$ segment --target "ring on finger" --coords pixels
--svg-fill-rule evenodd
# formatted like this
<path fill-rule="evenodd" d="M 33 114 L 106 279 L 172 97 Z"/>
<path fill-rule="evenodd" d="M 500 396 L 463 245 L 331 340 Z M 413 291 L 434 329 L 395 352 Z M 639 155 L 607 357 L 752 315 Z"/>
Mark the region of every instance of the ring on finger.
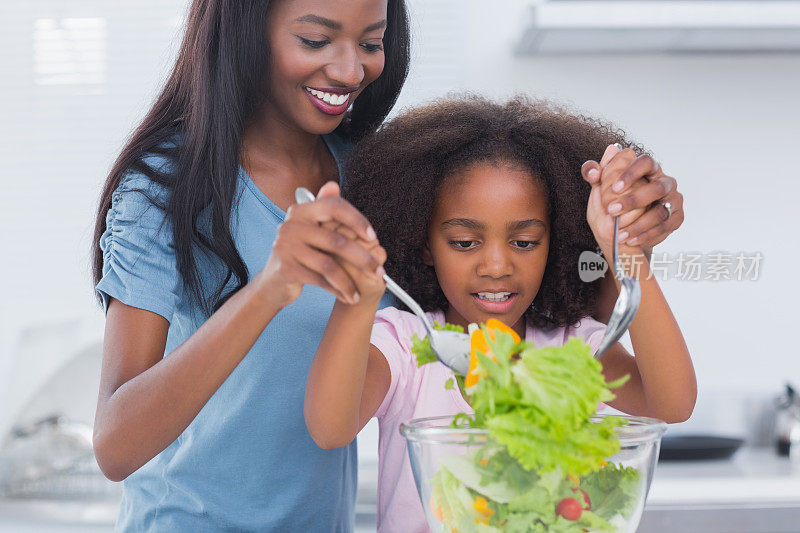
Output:
<path fill-rule="evenodd" d="M 666 209 L 667 213 L 665 220 L 667 220 L 672 216 L 673 212 L 673 208 L 672 204 L 668 201 L 664 202 L 661 202 L 661 205 Z"/>

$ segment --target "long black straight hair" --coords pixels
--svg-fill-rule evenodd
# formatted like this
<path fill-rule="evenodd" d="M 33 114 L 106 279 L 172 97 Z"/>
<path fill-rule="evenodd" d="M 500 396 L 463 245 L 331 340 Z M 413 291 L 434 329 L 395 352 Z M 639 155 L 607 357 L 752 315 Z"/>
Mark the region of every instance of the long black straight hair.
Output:
<path fill-rule="evenodd" d="M 94 285 L 102 278 L 103 258 L 99 243 L 106 228 L 106 215 L 112 204 L 112 195 L 128 171 L 141 172 L 171 192 L 164 206 L 150 198 L 171 222 L 177 266 L 188 295 L 196 301 L 207 318 L 250 280 L 248 270 L 237 250 L 230 229 L 230 220 L 235 192 L 243 130 L 247 122 L 265 101 L 268 74 L 269 50 L 265 27 L 269 0 L 194 0 L 190 8 L 186 30 L 176 63 L 163 89 L 150 110 L 126 143 L 105 181 L 98 206 L 92 246 L 92 268 Z M 385 65 L 381 76 L 364 89 L 336 131 L 347 139 L 356 140 L 381 124 L 395 103 L 408 73 L 410 57 L 410 40 L 406 7 L 403 0 L 389 0 L 384 41 Z M 195 247 L 217 258 L 227 271 L 224 281 L 211 293 L 206 293 L 196 266 Z M 162 172 L 146 165 L 142 158 L 149 154 L 166 156 L 173 163 L 171 172 Z M 201 232 L 197 224 L 200 213 L 207 208 L 210 212 L 210 236 Z M 236 278 L 237 286 L 223 294 L 232 277 Z M 170 142 L 178 136 L 178 145 Z"/>

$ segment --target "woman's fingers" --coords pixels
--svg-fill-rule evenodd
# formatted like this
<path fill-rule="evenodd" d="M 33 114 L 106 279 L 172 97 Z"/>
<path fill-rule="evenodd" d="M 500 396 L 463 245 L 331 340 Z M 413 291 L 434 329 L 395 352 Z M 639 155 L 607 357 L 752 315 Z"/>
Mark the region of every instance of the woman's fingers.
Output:
<path fill-rule="evenodd" d="M 677 190 L 677 183 L 675 179 L 665 175 L 658 162 L 649 155 L 636 156 L 635 152 L 630 149 L 619 150 L 613 145 L 608 147 L 600 163 L 588 160 L 581 168 L 582 178 L 594 186 L 600 184 L 600 202 L 607 213 L 620 219 L 620 242 L 629 245 L 649 249 L 661 242 L 684 222 L 683 197 Z M 663 202 L 670 202 L 672 214 L 668 217 Z"/>
<path fill-rule="evenodd" d="M 675 190 L 662 199 L 650 206 L 644 214 L 628 226 L 621 228 L 621 232 L 627 232 L 628 236 L 625 244 L 640 246 L 644 248 L 652 248 L 664 240 L 667 236 L 678 228 L 684 221 L 683 195 Z M 663 205 L 665 201 L 670 203 L 672 213 L 669 217 L 667 210 Z"/>
<path fill-rule="evenodd" d="M 350 270 L 360 279 L 367 277 L 379 279 L 386 253 L 379 245 L 373 227 L 362 214 L 339 196 L 339 186 L 331 181 L 323 186 L 316 201 L 304 204 L 295 204 L 288 209 L 286 218 L 280 227 L 267 268 L 269 272 L 283 283 L 294 285 L 313 284 L 327 290 L 346 303 L 357 303 L 360 298 L 355 280 L 342 266 L 346 264 L 351 266 Z"/>
<path fill-rule="evenodd" d="M 636 160 L 636 156 L 632 149 L 626 149 L 616 153 L 606 165 L 602 167 L 601 184 L 604 192 L 611 189 L 613 184 L 617 182 L 622 173 Z"/>
<path fill-rule="evenodd" d="M 367 301 L 377 302 L 385 292 L 385 283 L 382 278 L 383 270 L 379 269 L 380 276 L 371 276 L 365 275 L 353 265 L 346 261 L 340 261 L 340 264 L 355 283 L 362 300 L 367 299 Z M 385 254 L 382 247 L 378 246 L 372 249 L 373 253 L 379 256 Z"/>
<path fill-rule="evenodd" d="M 298 223 L 299 231 L 303 232 L 304 236 L 303 240 L 310 246 L 316 249 L 349 262 L 366 272 L 374 274 L 380 265 L 368 250 L 357 241 L 349 238 L 339 231 L 332 231 L 326 228 L 313 224 Z"/>
<path fill-rule="evenodd" d="M 306 284 L 316 285 L 330 292 L 338 298 L 348 303 L 354 303 L 356 291 L 354 284 L 332 256 L 314 249 L 297 236 L 301 233 L 297 223 L 289 222 L 284 222 L 279 228 L 277 237 L 265 269 L 267 276 L 272 278 L 282 285 L 291 286 L 302 286 Z M 290 303 L 299 295 L 299 291 L 285 302 Z"/>
<path fill-rule="evenodd" d="M 382 265 L 370 251 L 363 241 L 350 239 L 341 233 L 316 224 L 292 220 L 288 220 L 282 225 L 280 237 L 281 243 L 280 253 L 284 262 L 290 257 L 299 264 L 310 270 L 319 274 L 329 286 L 334 287 L 336 296 L 343 295 L 348 303 L 355 303 L 358 299 L 356 284 L 350 275 L 343 269 L 342 264 L 346 262 L 361 271 L 361 275 L 377 277 Z"/>
<path fill-rule="evenodd" d="M 629 223 L 637 217 L 643 210 L 639 213 L 631 213 L 624 209 L 619 202 L 621 195 L 611 190 L 611 185 L 616 182 L 618 178 L 636 159 L 635 153 L 629 149 L 625 149 L 614 154 L 602 170 L 600 185 L 600 198 L 602 206 L 605 212 L 612 216 L 618 216 L 622 217 L 621 222 Z M 644 181 L 635 185 L 637 188 L 644 184 Z M 607 150 L 606 155 L 612 152 Z"/>
<path fill-rule="evenodd" d="M 338 195 L 338 185 L 330 181 L 331 185 L 326 184 L 321 191 L 322 197 L 313 202 L 291 205 L 287 211 L 287 219 L 303 221 L 310 223 L 319 224 L 334 221 L 350 229 L 365 241 L 372 241 L 377 239 L 375 232 L 368 220 L 348 202 Z"/>
<path fill-rule="evenodd" d="M 340 258 L 336 258 L 338 263 L 355 283 L 357 291 L 362 299 L 365 297 L 371 299 L 375 297 L 379 298 L 385 291 L 385 286 L 382 276 L 384 272 L 382 266 L 379 266 L 375 275 L 366 275 L 354 265 L 347 261 Z M 379 245 L 378 241 L 363 241 L 351 230 L 345 226 L 341 225 L 334 221 L 322 223 L 322 227 L 333 231 L 337 231 L 349 239 L 369 252 L 379 265 L 383 265 L 387 257 L 385 250 Z"/>
<path fill-rule="evenodd" d="M 351 304 L 357 303 L 360 299 L 356 284 L 348 273 L 344 269 L 337 260 L 328 254 L 319 251 L 309 246 L 304 246 L 296 251 L 295 256 L 298 265 L 318 276 L 316 282 L 312 281 L 316 285 L 327 289 L 344 302 Z"/>
<path fill-rule="evenodd" d="M 297 272 L 298 281 L 304 285 L 311 284 L 319 287 L 331 293 L 338 299 L 349 304 L 356 303 L 355 295 L 357 291 L 350 293 L 346 293 L 334 286 L 323 276 L 319 273 L 305 266 L 298 261 L 294 267 Z"/>
<path fill-rule="evenodd" d="M 328 197 L 337 196 L 341 196 L 340 188 L 337 182 L 333 181 L 328 181 L 320 188 L 317 194 L 316 199 L 322 199 Z"/>
<path fill-rule="evenodd" d="M 642 178 L 646 178 L 651 181 L 662 175 L 661 168 L 658 162 L 651 156 L 646 154 L 636 157 L 633 151 L 628 148 L 621 153 L 629 153 L 629 156 L 635 157 L 623 170 L 611 183 L 611 190 L 616 193 L 623 193 L 634 183 Z"/>
<path fill-rule="evenodd" d="M 629 193 L 617 198 L 610 203 L 607 208 L 610 215 L 618 215 L 641 208 L 646 208 L 655 202 L 660 200 L 676 189 L 677 184 L 675 179 L 667 176 L 663 176 L 650 183 L 646 183 L 642 182 L 642 185 L 631 189 Z"/>
<path fill-rule="evenodd" d="M 347 237 L 354 240 L 358 239 L 358 235 L 354 231 L 347 227 L 336 221 L 329 221 L 321 224 L 321 227 L 328 229 L 332 231 L 337 231 L 341 233 Z"/>
<path fill-rule="evenodd" d="M 334 221 L 330 221 L 322 224 L 321 227 L 328 229 L 332 231 L 337 231 L 349 239 L 355 242 L 370 252 L 377 261 L 382 265 L 386 259 L 386 253 L 377 240 L 371 241 L 365 241 L 359 238 L 357 234 L 350 229 Z"/>
<path fill-rule="evenodd" d="M 287 215 L 273 249 L 281 258 L 275 258 L 284 279 L 292 283 L 310 283 L 324 288 L 346 303 L 355 305 L 361 298 L 359 286 L 374 294 L 382 293 L 382 265 L 386 258 L 386 252 L 379 244 L 374 230 L 368 220 L 350 204 L 339 196 L 339 187 L 335 182 L 329 182 L 322 187 L 314 202 L 292 205 L 287 211 Z"/>

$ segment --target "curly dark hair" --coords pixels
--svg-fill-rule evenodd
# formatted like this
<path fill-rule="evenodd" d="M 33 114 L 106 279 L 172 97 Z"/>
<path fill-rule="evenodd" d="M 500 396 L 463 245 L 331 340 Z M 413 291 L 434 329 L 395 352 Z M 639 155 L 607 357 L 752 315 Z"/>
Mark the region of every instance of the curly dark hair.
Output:
<path fill-rule="evenodd" d="M 547 192 L 551 231 L 549 255 L 541 287 L 525 317 L 534 327 L 543 328 L 572 325 L 595 311 L 600 282 L 586 283 L 579 278 L 578 261 L 582 251 L 595 249 L 597 245 L 586 219 L 586 209 L 591 186 L 581 178 L 581 165 L 588 159 L 599 160 L 608 144 L 619 143 L 642 153 L 642 147 L 627 140 L 623 131 L 606 122 L 570 112 L 550 102 L 518 96 L 503 105 L 477 96 L 444 99 L 407 112 L 387 123 L 379 131 L 365 137 L 354 149 L 347 167 L 344 196 L 371 221 L 388 256 L 384 269 L 427 311 L 447 308 L 448 303 L 438 283 L 434 268 L 423 263 L 422 254 L 427 242 L 428 226 L 437 195 L 447 187 L 446 177 L 480 162 L 504 163 L 522 167 L 543 183 Z"/>

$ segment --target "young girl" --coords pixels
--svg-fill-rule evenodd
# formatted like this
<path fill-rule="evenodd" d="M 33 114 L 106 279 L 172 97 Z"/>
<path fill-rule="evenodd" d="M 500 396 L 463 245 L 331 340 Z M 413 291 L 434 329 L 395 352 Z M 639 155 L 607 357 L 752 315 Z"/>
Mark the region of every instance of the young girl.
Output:
<path fill-rule="evenodd" d="M 539 346 L 561 346 L 569 337 L 580 337 L 596 350 L 604 333 L 604 325 L 590 318 L 596 306 L 599 282 L 584 283 L 579 276 L 579 254 L 599 247 L 607 258 L 612 257 L 613 219 L 600 200 L 602 189 L 612 186 L 637 160 L 638 146 L 617 152 L 604 168 L 600 182 L 590 186 L 581 177 L 581 162 L 599 155 L 610 143 L 628 144 L 619 132 L 591 119 L 573 116 L 545 104 L 516 99 L 503 106 L 474 98 L 441 102 L 405 114 L 362 143 L 353 154 L 349 168 L 347 197 L 370 219 L 387 254 L 385 270 L 419 302 L 433 320 L 465 326 L 495 318 L 511 326 L 522 337 Z M 412 314 L 392 307 L 376 312 L 385 285 L 377 276 L 362 276 L 350 266 L 362 300 L 354 305 L 337 302 L 309 373 L 305 398 L 305 416 L 310 434 L 323 449 L 347 445 L 373 415 L 380 423 L 378 531 L 428 531 L 399 426 L 410 419 L 472 411 L 458 389 L 445 387 L 453 372 L 440 363 L 418 367 L 410 350 L 412 335 L 426 336 L 423 324 Z M 619 247 L 639 268 L 643 302 L 630 329 L 635 358 L 617 343 L 602 358 L 606 380 L 631 375 L 610 406 L 630 414 L 651 416 L 670 422 L 687 420 L 695 404 L 696 384 L 692 365 L 682 334 L 655 280 L 651 278 L 644 252 L 630 243 Z"/>

